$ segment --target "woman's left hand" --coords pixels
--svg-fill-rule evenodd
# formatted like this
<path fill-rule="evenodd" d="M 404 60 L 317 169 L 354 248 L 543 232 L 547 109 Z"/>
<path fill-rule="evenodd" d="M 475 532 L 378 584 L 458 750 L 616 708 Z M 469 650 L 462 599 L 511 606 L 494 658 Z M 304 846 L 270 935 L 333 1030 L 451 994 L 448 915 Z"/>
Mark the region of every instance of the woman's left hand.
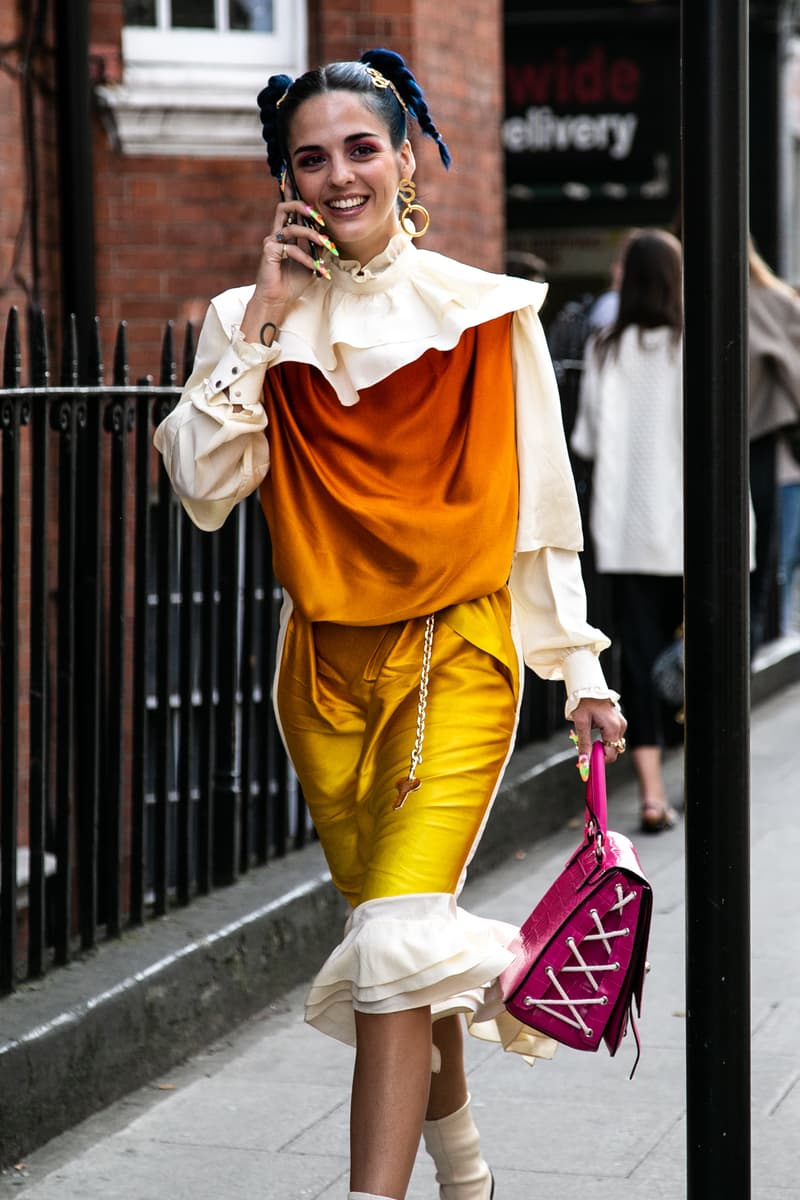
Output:
<path fill-rule="evenodd" d="M 614 762 L 625 749 L 624 733 L 628 725 L 618 706 L 608 699 L 600 700 L 589 698 L 583 698 L 573 712 L 571 717 L 578 740 L 577 746 L 579 758 L 583 755 L 590 756 L 592 741 L 591 733 L 593 728 L 599 729 L 603 740 L 606 762 Z"/>

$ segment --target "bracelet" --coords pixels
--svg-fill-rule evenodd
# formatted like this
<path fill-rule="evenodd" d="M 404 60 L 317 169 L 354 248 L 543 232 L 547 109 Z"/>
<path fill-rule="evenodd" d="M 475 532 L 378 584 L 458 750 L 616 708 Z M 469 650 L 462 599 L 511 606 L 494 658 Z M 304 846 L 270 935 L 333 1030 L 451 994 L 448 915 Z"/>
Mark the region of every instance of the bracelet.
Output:
<path fill-rule="evenodd" d="M 278 327 L 274 322 L 268 321 L 261 325 L 259 333 L 259 340 L 262 345 L 266 346 L 267 344 L 264 340 L 264 331 L 268 329 L 273 329 L 273 339 L 278 333 Z"/>

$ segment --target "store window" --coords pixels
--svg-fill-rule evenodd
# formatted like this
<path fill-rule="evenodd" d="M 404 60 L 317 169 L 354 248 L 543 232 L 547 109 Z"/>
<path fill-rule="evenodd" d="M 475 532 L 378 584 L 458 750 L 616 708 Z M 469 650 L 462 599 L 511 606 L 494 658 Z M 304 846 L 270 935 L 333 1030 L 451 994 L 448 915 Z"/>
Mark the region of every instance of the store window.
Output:
<path fill-rule="evenodd" d="M 306 4 L 300 0 L 125 0 L 122 38 L 123 82 L 97 88 L 98 99 L 106 106 L 118 148 L 126 154 L 186 155 L 212 157 L 249 157 L 263 155 L 255 99 L 270 74 L 286 73 L 294 77 L 307 67 Z"/>

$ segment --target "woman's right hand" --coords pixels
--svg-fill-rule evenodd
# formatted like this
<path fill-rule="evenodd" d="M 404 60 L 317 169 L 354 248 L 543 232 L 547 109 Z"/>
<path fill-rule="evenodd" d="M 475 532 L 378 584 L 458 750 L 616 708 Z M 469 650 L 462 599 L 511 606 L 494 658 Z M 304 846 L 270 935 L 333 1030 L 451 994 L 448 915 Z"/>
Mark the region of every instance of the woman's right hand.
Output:
<path fill-rule="evenodd" d="M 316 273 L 330 279 L 329 270 L 322 259 L 322 251 L 332 249 L 333 244 L 324 233 L 324 221 L 318 212 L 300 200 L 288 199 L 278 203 L 272 232 L 263 240 L 254 293 L 246 308 L 241 327 L 245 340 L 257 342 L 262 325 L 271 321 L 279 328 L 291 306 L 305 289 Z M 310 252 L 311 246 L 320 248 L 318 253 Z M 309 221 L 308 225 L 301 223 L 304 219 Z"/>

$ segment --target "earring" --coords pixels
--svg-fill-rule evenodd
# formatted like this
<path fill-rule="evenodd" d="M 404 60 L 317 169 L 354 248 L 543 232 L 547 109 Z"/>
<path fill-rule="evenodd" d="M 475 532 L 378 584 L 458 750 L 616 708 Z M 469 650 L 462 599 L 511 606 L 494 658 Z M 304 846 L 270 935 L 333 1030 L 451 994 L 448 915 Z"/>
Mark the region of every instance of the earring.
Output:
<path fill-rule="evenodd" d="M 427 210 L 420 204 L 416 203 L 416 186 L 411 179 L 401 179 L 398 188 L 398 196 L 405 206 L 400 214 L 400 222 L 403 229 L 412 239 L 419 238 L 427 232 L 430 224 L 430 216 Z M 413 216 L 415 212 L 421 213 L 424 224 L 420 229 L 416 228 Z"/>

